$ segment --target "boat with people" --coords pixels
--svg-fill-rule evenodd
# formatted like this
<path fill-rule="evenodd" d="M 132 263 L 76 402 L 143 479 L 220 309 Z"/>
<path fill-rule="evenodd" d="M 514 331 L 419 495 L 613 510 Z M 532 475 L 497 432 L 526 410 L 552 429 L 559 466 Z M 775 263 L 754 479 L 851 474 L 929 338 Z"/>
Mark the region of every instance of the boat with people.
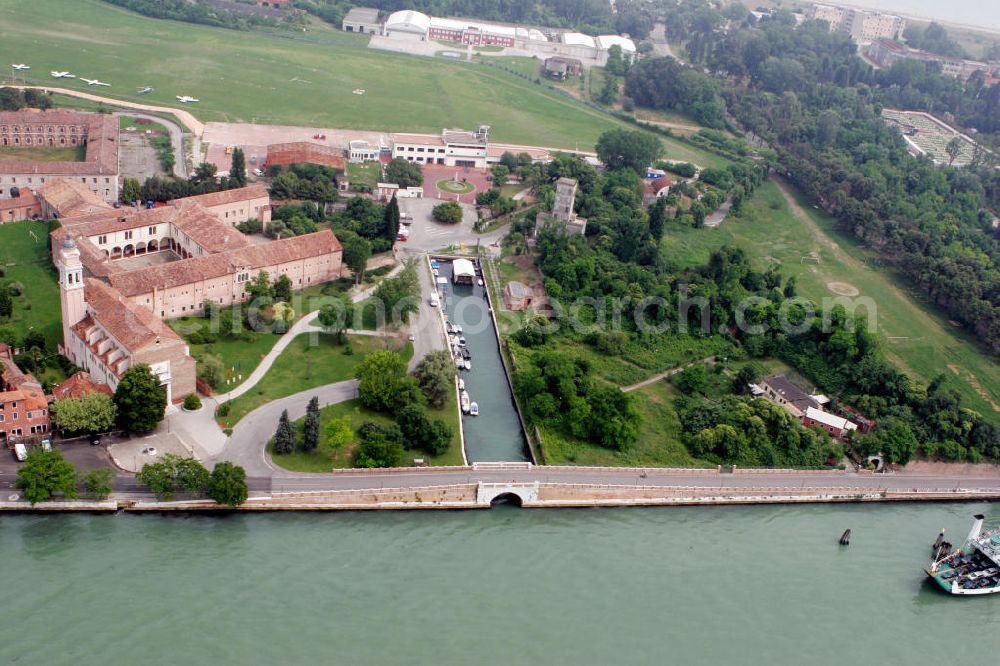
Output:
<path fill-rule="evenodd" d="M 980 513 L 974 516 L 975 522 L 965 543 L 959 548 L 952 550 L 951 544 L 943 540 L 943 531 L 935 543 L 934 559 L 925 572 L 946 591 L 954 595 L 982 595 L 1000 592 L 1000 525 L 990 530 L 984 532 L 982 528 L 985 517 Z"/>
<path fill-rule="evenodd" d="M 471 405 L 470 397 L 467 391 L 462 390 L 460 394 L 460 400 L 461 408 L 463 413 L 469 413 Z"/>
<path fill-rule="evenodd" d="M 471 402 L 468 412 L 470 416 L 479 416 L 479 405 L 475 402 Z"/>

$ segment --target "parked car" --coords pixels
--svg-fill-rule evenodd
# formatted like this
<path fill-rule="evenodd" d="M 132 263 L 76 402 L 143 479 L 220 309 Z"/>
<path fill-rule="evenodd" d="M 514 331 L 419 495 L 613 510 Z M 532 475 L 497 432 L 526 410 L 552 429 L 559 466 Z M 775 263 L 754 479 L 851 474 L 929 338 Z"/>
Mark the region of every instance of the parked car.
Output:
<path fill-rule="evenodd" d="M 23 443 L 16 443 L 13 448 L 13 452 L 16 459 L 20 462 L 24 462 L 27 458 L 27 449 Z"/>
<path fill-rule="evenodd" d="M 46 452 L 52 451 L 51 441 L 48 439 L 43 439 L 41 442 L 41 449 Z"/>

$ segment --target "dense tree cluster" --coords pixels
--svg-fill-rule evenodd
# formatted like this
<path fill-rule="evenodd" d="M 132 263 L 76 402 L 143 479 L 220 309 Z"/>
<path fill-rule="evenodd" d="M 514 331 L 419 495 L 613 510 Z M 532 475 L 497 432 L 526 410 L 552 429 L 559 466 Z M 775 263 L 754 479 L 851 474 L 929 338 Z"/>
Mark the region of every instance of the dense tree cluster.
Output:
<path fill-rule="evenodd" d="M 324 204 L 338 201 L 337 186 L 337 173 L 334 169 L 324 166 L 304 163 L 290 165 L 286 167 L 272 166 L 270 171 L 273 178 L 270 190 L 271 195 L 276 199 L 294 199 L 314 201 Z"/>
<path fill-rule="evenodd" d="M 989 132 L 1000 132 L 1000 85 L 985 87 L 982 77 L 974 76 L 965 84 L 922 62 L 907 61 L 877 73 L 858 56 L 849 36 L 830 32 L 822 21 L 797 25 L 780 11 L 776 18 L 755 27 L 748 25 L 724 33 L 691 29 L 688 56 L 726 78 L 722 94 L 734 119 L 742 126 L 777 149 L 777 157 L 789 177 L 813 200 L 821 203 L 836 216 L 842 228 L 898 268 L 903 276 L 952 318 L 961 321 L 994 351 L 1000 351 L 1000 252 L 989 209 L 1000 207 L 1000 172 L 990 167 L 992 153 L 978 150 L 973 166 L 958 170 L 934 166 L 928 159 L 910 157 L 898 132 L 882 123 L 879 114 L 884 105 L 954 114 L 960 124 L 980 130 L 979 141 L 990 142 Z M 718 15 L 714 9 L 689 7 L 681 10 L 682 22 Z"/>
<path fill-rule="evenodd" d="M 724 105 L 719 95 L 721 87 L 713 78 L 694 68 L 680 63 L 672 58 L 661 57 L 645 59 L 632 67 L 626 79 L 626 95 L 640 105 L 653 108 L 673 110 L 690 116 L 707 127 L 720 129 L 724 127 Z"/>
<path fill-rule="evenodd" d="M 386 206 L 375 203 L 370 198 L 354 197 L 347 201 L 346 209 L 332 216 L 332 226 L 334 231 L 343 242 L 342 232 L 348 231 L 370 242 L 370 252 L 379 253 L 391 249 L 395 236 L 389 237 L 389 223 L 386 212 Z"/>
<path fill-rule="evenodd" d="M 784 408 L 763 399 L 752 399 L 734 396 L 727 396 L 715 403 L 700 399 L 682 399 L 678 401 L 685 444 L 694 456 L 717 463 L 727 463 L 753 467 L 820 467 L 832 461 L 839 462 L 842 452 L 841 447 L 833 442 L 829 436 L 821 431 L 804 428 L 796 418 Z"/>
<path fill-rule="evenodd" d="M 17 111 L 27 107 L 45 110 L 52 107 L 52 102 L 49 95 L 37 89 L 21 89 L 9 87 L 0 88 L 0 111 Z"/>
<path fill-rule="evenodd" d="M 592 378 L 590 365 L 585 359 L 558 352 L 546 352 L 532 353 L 530 361 L 514 375 L 514 388 L 518 396 L 527 407 L 529 420 L 538 425 L 549 425 L 583 441 L 588 441 L 603 447 L 619 451 L 629 450 L 638 437 L 639 417 L 631 396 L 616 387 L 598 382 Z"/>
<path fill-rule="evenodd" d="M 103 0 L 111 4 L 125 8 L 148 17 L 181 21 L 218 27 L 245 30 L 261 27 L 276 26 L 285 21 L 294 21 L 296 16 L 290 15 L 280 20 L 267 16 L 223 10 L 202 2 L 192 2 L 188 0 Z"/>
<path fill-rule="evenodd" d="M 747 353 L 755 357 L 780 357 L 817 384 L 825 394 L 838 396 L 842 403 L 852 406 L 880 425 L 873 434 L 860 437 L 856 445 L 860 452 L 878 452 L 888 443 L 885 452 L 891 461 L 906 463 L 920 446 L 926 454 L 965 457 L 974 461 L 1000 458 L 1000 431 L 973 411 L 963 408 L 958 394 L 942 387 L 942 377 L 924 389 L 885 359 L 875 335 L 867 329 L 864 309 L 852 314 L 838 306 L 826 313 L 807 307 L 804 302 L 782 303 L 790 281 L 780 290 L 781 276 L 774 269 L 763 274 L 753 271 L 743 251 L 725 248 L 713 255 L 708 267 L 710 273 L 721 279 L 719 295 L 711 303 L 713 327 L 717 324 L 729 328 Z M 745 310 L 744 325 L 739 327 L 732 298 L 748 287 L 763 287 L 764 298 Z"/>

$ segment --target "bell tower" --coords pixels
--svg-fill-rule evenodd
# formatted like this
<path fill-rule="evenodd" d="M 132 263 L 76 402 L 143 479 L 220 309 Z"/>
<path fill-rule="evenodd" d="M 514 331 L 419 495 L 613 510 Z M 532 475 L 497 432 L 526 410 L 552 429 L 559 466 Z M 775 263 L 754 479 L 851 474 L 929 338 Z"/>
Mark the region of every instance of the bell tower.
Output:
<path fill-rule="evenodd" d="M 63 328 L 63 343 L 64 351 L 75 363 L 80 364 L 79 360 L 72 358 L 71 329 L 85 317 L 86 313 L 84 294 L 83 269 L 79 250 L 72 238 L 67 238 L 62 242 L 57 263 L 59 275 L 61 309 Z"/>

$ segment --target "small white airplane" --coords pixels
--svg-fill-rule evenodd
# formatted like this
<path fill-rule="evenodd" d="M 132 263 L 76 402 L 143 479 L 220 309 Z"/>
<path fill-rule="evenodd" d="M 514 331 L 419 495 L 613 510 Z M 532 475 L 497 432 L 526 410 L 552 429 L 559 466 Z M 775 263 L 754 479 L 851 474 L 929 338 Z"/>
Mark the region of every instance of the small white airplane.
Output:
<path fill-rule="evenodd" d="M 50 74 L 55 78 L 77 78 L 69 72 L 65 71 L 51 71 Z"/>
<path fill-rule="evenodd" d="M 105 86 L 110 87 L 111 84 L 102 82 L 96 79 L 89 79 L 81 77 L 80 81 L 81 80 L 85 82 L 91 86 Z"/>
<path fill-rule="evenodd" d="M 11 67 L 15 70 L 27 70 L 31 69 L 31 67 L 25 64 L 12 64 Z"/>
<path fill-rule="evenodd" d="M 154 87 L 148 87 L 148 86 L 137 90 L 138 95 L 139 94 L 146 94 L 150 93 L 154 91 Z"/>
<path fill-rule="evenodd" d="M 183 103 L 196 103 L 200 101 L 195 98 L 188 96 L 176 96 L 176 99 Z"/>

